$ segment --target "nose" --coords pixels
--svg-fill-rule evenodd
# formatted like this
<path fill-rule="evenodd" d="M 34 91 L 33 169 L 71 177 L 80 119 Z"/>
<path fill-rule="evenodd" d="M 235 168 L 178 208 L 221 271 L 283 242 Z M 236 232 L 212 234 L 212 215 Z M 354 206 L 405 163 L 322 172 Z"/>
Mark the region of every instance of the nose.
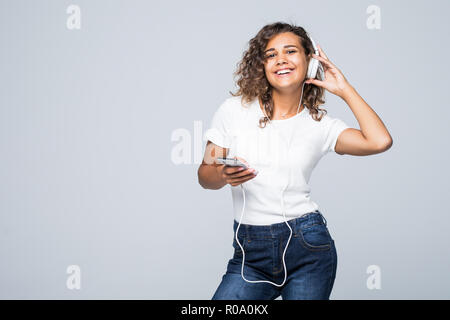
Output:
<path fill-rule="evenodd" d="M 278 59 L 276 65 L 277 63 L 277 67 L 278 66 L 286 63 L 286 59 L 282 57 L 281 57 L 279 58 Z"/>

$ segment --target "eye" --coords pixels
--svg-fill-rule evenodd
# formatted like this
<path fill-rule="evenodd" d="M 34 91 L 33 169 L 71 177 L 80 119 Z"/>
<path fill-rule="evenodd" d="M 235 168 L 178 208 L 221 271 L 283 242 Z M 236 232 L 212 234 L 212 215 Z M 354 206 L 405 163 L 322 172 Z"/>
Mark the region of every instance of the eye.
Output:
<path fill-rule="evenodd" d="M 286 52 L 290 53 L 291 52 L 295 53 L 297 51 L 295 50 L 289 50 Z M 275 54 L 271 54 L 271 55 L 266 56 L 266 58 L 269 58 L 273 56 Z"/>

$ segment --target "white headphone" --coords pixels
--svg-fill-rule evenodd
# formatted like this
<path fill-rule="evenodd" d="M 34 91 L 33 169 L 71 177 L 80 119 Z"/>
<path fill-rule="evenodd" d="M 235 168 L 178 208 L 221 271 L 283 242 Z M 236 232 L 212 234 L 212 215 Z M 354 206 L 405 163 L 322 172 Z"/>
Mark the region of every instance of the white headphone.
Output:
<path fill-rule="evenodd" d="M 244 213 L 245 207 L 245 193 L 242 182 L 241 186 L 243 197 L 243 204 L 241 216 L 240 220 L 235 233 L 235 238 L 242 251 L 243 256 L 242 260 L 241 275 L 243 279 L 247 282 L 252 283 L 259 283 L 266 282 L 278 287 L 283 286 L 287 278 L 287 273 L 285 261 L 284 257 L 292 236 L 293 231 L 287 221 L 285 213 L 283 194 L 289 184 L 289 180 L 287 184 L 283 189 L 281 195 L 281 205 L 285 222 L 290 230 L 290 235 L 287 243 L 285 248 L 283 252 L 283 265 L 285 272 L 285 276 L 283 281 L 280 285 L 273 282 L 265 280 L 247 280 L 244 276 L 243 270 L 244 270 L 245 251 L 238 239 L 238 233 Z M 315 78 L 319 67 L 322 67 L 320 61 L 312 57 L 311 58 L 308 67 L 306 78 L 309 79 Z M 308 36 L 312 43 L 314 48 L 315 54 L 319 56 L 319 52 L 313 39 L 308 35 Z M 297 115 L 299 109 L 301 105 L 303 94 L 303 87 L 305 82 L 303 82 L 301 96 L 299 105 L 297 111 Z M 288 142 L 288 150 L 290 147 L 292 137 Z M 268 118 L 266 114 L 264 109 L 263 111 L 265 116 L 269 119 L 269 123 L 271 122 L 269 116 Z"/>
<path fill-rule="evenodd" d="M 316 78 L 316 76 L 319 69 L 320 71 L 322 80 L 323 78 L 323 68 L 319 60 L 313 57 L 311 57 L 309 62 L 308 67 L 306 74 L 306 79 L 312 79 Z M 308 35 L 308 37 L 311 41 L 314 49 L 314 54 L 319 56 L 319 52 L 317 47 L 313 39 L 313 38 Z M 302 87 L 302 91 L 300 100 L 299 105 L 297 109 L 297 115 L 302 102 L 303 92 L 304 81 Z M 270 124 L 271 122 L 270 118 L 266 115 L 265 108 L 263 108 L 264 115 L 265 115 L 269 122 Z"/>
<path fill-rule="evenodd" d="M 306 77 L 308 79 L 312 79 L 316 77 L 317 72 L 319 68 L 319 65 L 321 68 L 321 64 L 319 60 L 315 58 L 311 57 L 308 67 L 308 69 Z M 308 38 L 311 40 L 314 50 L 315 55 L 319 56 L 319 52 L 317 47 L 314 41 L 311 37 Z"/>

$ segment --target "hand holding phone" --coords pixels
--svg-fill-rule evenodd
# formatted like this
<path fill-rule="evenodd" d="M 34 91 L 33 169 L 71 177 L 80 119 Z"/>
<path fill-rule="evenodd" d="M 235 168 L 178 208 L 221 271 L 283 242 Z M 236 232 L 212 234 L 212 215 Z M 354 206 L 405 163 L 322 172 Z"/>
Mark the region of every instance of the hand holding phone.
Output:
<path fill-rule="evenodd" d="M 217 158 L 217 163 L 223 164 L 222 171 L 222 177 L 226 183 L 232 186 L 236 186 L 254 178 L 259 173 L 254 169 L 252 169 L 244 159 L 237 157 L 232 158 Z"/>
<path fill-rule="evenodd" d="M 217 162 L 224 165 L 234 167 L 242 167 L 246 169 L 248 169 L 248 166 L 242 161 L 236 157 L 234 158 L 217 158 Z"/>

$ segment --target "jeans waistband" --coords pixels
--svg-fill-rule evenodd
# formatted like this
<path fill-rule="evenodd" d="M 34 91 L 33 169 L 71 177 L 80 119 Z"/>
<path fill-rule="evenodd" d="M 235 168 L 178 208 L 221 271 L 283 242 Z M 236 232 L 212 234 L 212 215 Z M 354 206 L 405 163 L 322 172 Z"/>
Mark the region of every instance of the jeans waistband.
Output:
<path fill-rule="evenodd" d="M 255 237 L 276 237 L 282 234 L 290 234 L 290 231 L 288 227 L 285 222 L 268 225 L 257 225 L 241 224 L 239 228 L 239 233 L 238 237 L 246 236 L 250 238 Z M 300 227 L 305 227 L 322 222 L 327 225 L 326 219 L 319 210 L 315 210 L 315 211 L 304 214 L 297 218 L 292 219 L 287 221 L 290 226 L 293 230 L 293 232 Z M 239 223 L 235 219 L 233 228 L 235 233 Z"/>

